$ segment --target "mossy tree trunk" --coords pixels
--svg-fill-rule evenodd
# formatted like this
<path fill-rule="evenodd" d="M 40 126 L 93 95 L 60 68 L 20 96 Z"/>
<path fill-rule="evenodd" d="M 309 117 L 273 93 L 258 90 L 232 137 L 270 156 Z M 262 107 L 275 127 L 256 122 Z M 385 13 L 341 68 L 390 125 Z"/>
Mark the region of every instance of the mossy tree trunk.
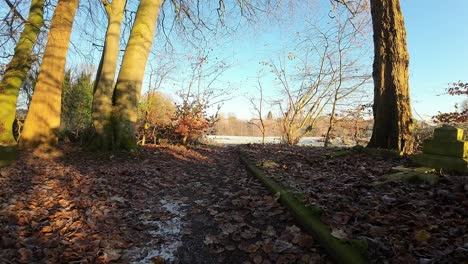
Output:
<path fill-rule="evenodd" d="M 43 12 L 44 4 L 44 0 L 32 0 L 29 12 L 28 21 L 24 26 L 24 28 L 16 45 L 13 57 L 6 67 L 3 79 L 0 83 L 0 144 L 5 145 L 10 145 L 17 144 L 13 134 L 13 124 L 15 119 L 17 99 L 20 88 L 28 72 L 31 68 L 33 61 L 31 57 L 36 40 L 44 21 Z"/>
<path fill-rule="evenodd" d="M 401 10 L 399 0 L 371 0 L 371 11 L 374 34 L 374 44 L 375 54 L 373 67 L 374 91 L 374 124 L 372 136 L 368 146 L 369 147 L 399 150 L 400 153 L 407 154 L 411 154 L 413 150 L 413 128 L 412 117 L 409 94 L 409 58 L 406 41 L 406 33 L 403 16 Z"/>
<path fill-rule="evenodd" d="M 96 134 L 93 143 L 95 148 L 106 150 L 112 148 L 113 134 L 111 123 L 112 111 L 112 99 L 114 88 L 114 79 L 118 61 L 120 33 L 122 20 L 126 3 L 126 0 L 113 0 L 111 3 L 103 1 L 108 20 L 108 25 L 106 33 L 103 53 L 97 73 L 93 96 L 92 116 L 94 129 Z"/>
<path fill-rule="evenodd" d="M 138 102 L 146 65 L 154 35 L 159 10 L 163 1 L 161 0 L 141 0 L 136 15 L 135 20 L 124 55 L 120 71 L 116 83 L 114 96 L 113 123 L 115 140 L 114 147 L 121 149 L 132 150 L 136 148 L 135 125 L 137 118 L 137 112 Z"/>
<path fill-rule="evenodd" d="M 24 126 L 20 141 L 20 147 L 24 148 L 47 147 L 57 144 L 57 135 L 60 124 L 62 86 L 67 54 L 72 27 L 76 10 L 78 6 L 78 0 L 59 0 L 52 19 L 48 39 L 39 73 L 31 103 Z"/>

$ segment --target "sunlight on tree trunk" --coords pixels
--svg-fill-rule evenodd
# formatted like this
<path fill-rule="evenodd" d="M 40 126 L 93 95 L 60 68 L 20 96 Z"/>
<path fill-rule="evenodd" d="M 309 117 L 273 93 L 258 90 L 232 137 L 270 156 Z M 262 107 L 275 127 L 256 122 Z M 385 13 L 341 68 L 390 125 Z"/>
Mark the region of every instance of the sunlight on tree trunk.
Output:
<path fill-rule="evenodd" d="M 112 99 L 114 88 L 114 83 L 115 73 L 117 66 L 119 51 L 119 45 L 121 26 L 126 0 L 113 0 L 111 4 L 105 1 L 104 4 L 108 19 L 108 26 L 106 34 L 104 48 L 98 71 L 96 76 L 96 80 L 94 89 L 92 114 L 93 118 L 93 124 L 96 134 L 94 144 L 96 148 L 109 149 L 112 145 L 113 134 L 111 125 L 112 107 Z"/>
<path fill-rule="evenodd" d="M 53 16 L 44 55 L 35 89 L 20 141 L 20 146 L 23 148 L 48 147 L 57 144 L 57 135 L 60 125 L 62 84 L 64 77 L 64 72 L 71 31 L 76 10 L 78 6 L 78 0 L 59 0 Z"/>
<path fill-rule="evenodd" d="M 141 87 L 145 71 L 145 67 L 149 54 L 155 30 L 158 14 L 163 0 L 141 0 L 136 15 L 134 25 L 132 29 L 122 62 L 115 89 L 115 95 L 114 100 L 115 102 L 113 115 L 115 138 L 115 147 L 123 149 L 132 150 L 136 148 L 135 125 L 137 118 L 137 110 Z"/>
<path fill-rule="evenodd" d="M 29 12 L 28 23 L 24 25 L 23 31 L 16 45 L 13 57 L 6 67 L 6 70 L 3 78 L 0 84 L 0 102 L 1 106 L 0 111 L 0 144 L 5 145 L 17 144 L 13 134 L 13 125 L 16 113 L 16 107 L 18 94 L 21 86 L 26 77 L 28 72 L 31 68 L 32 64 L 34 60 L 31 58 L 34 45 L 44 21 L 43 14 L 44 0 L 32 0 Z"/>
<path fill-rule="evenodd" d="M 406 41 L 406 33 L 403 16 L 401 10 L 399 0 L 371 0 L 371 10 L 374 33 L 374 45 L 375 53 L 373 70 L 374 86 L 374 124 L 372 136 L 370 141 L 368 147 L 391 149 L 395 149 L 404 154 L 411 154 L 413 150 L 413 125 L 409 94 L 409 58 Z"/>

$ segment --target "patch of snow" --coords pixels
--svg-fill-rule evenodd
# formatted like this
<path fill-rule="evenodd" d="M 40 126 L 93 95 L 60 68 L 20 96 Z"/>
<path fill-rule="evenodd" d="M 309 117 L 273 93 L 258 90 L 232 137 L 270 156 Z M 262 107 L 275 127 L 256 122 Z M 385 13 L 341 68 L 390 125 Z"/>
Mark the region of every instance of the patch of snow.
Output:
<path fill-rule="evenodd" d="M 174 261 L 174 254 L 181 245 L 182 247 L 182 243 L 179 239 L 178 241 L 174 241 L 167 244 L 162 245 L 160 249 L 150 251 L 146 257 L 142 260 L 135 263 L 153 263 L 152 259 L 156 257 L 160 257 L 166 261 L 166 262 L 170 262 Z"/>
<path fill-rule="evenodd" d="M 229 145 L 248 144 L 262 144 L 262 137 L 246 136 L 236 136 L 214 135 L 209 135 L 205 137 L 209 143 Z M 304 137 L 299 141 L 298 145 L 305 146 L 323 146 L 324 137 Z M 282 137 L 265 137 L 265 144 L 278 144 L 282 143 Z M 331 145 L 336 146 L 346 146 L 343 141 L 343 140 L 339 138 L 331 139 Z"/>
<path fill-rule="evenodd" d="M 154 220 L 143 220 L 142 223 L 146 226 L 152 227 L 153 230 L 147 231 L 151 236 L 155 238 L 156 243 L 149 241 L 147 246 L 143 248 L 139 248 L 132 250 L 132 253 L 141 258 L 144 254 L 144 258 L 131 263 L 147 264 L 152 263 L 152 259 L 156 257 L 162 258 L 167 262 L 172 262 L 176 259 L 174 255 L 178 248 L 182 245 L 182 240 L 181 242 L 183 225 L 182 217 L 186 215 L 184 208 L 186 205 L 178 201 L 164 200 L 160 200 L 160 205 L 171 217 L 164 221 Z"/>
<path fill-rule="evenodd" d="M 155 227 L 155 231 L 152 231 L 154 230 L 147 232 L 150 234 L 154 237 L 167 237 L 172 235 L 176 235 L 180 233 L 182 229 L 181 219 L 179 217 L 175 217 L 164 221 L 144 221 L 143 224 L 147 226 L 151 226 Z"/>
<path fill-rule="evenodd" d="M 165 200 L 161 200 L 160 203 L 162 204 L 162 208 L 171 213 L 176 215 L 185 216 L 185 212 L 182 211 L 182 206 L 180 203 L 176 202 L 168 202 Z"/>

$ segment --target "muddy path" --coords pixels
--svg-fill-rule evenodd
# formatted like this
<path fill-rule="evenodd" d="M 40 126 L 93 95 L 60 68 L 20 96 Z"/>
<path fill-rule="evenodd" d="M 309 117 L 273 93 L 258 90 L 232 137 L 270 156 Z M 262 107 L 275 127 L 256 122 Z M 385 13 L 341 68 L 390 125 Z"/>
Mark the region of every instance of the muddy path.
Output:
<path fill-rule="evenodd" d="M 312 238 L 296 226 L 291 216 L 259 182 L 246 173 L 238 158 L 236 148 L 208 147 L 189 149 L 182 147 L 167 146 L 163 147 L 147 147 L 135 154 L 100 154 L 84 152 L 71 148 L 63 148 L 64 156 L 56 159 L 44 160 L 37 159 L 28 153 L 22 153 L 16 165 L 0 169 L 0 262 L 11 263 L 238 263 L 319 263 L 328 262 L 327 258 Z"/>

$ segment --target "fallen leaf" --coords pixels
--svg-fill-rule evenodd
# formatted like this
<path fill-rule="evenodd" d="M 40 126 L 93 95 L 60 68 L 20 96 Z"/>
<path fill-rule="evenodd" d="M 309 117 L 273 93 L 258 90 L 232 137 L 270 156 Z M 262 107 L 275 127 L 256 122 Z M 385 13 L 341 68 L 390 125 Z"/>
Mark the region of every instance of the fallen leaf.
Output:
<path fill-rule="evenodd" d="M 216 236 L 212 235 L 206 235 L 204 241 L 205 244 L 208 245 L 214 244 L 218 242 L 218 240 Z"/>
<path fill-rule="evenodd" d="M 428 231 L 424 230 L 420 230 L 416 231 L 414 236 L 417 241 L 422 243 L 426 242 L 431 238 L 431 234 Z"/>
<path fill-rule="evenodd" d="M 292 244 L 286 241 L 277 239 L 279 240 L 276 240 L 273 245 L 273 251 L 277 253 L 280 253 L 286 250 L 291 248 L 292 246 Z"/>
<path fill-rule="evenodd" d="M 333 229 L 331 233 L 332 236 L 339 239 L 347 239 L 347 235 L 343 230 L 339 229 Z"/>

